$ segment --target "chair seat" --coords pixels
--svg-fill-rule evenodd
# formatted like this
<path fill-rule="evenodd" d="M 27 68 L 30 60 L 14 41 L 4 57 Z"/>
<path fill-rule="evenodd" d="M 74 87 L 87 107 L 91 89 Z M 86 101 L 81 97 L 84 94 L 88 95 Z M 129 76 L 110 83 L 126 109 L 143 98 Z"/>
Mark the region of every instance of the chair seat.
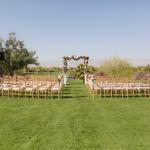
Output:
<path fill-rule="evenodd" d="M 51 88 L 51 91 L 59 91 L 60 89 L 60 87 L 55 87 Z"/>
<path fill-rule="evenodd" d="M 48 90 L 48 87 L 39 87 L 38 89 L 39 91 L 43 91 Z"/>
<path fill-rule="evenodd" d="M 26 86 L 25 91 L 32 91 L 36 89 L 31 87 L 27 87 Z"/>
<path fill-rule="evenodd" d="M 5 91 L 12 89 L 9 87 L 3 87 L 2 90 L 7 90 Z"/>

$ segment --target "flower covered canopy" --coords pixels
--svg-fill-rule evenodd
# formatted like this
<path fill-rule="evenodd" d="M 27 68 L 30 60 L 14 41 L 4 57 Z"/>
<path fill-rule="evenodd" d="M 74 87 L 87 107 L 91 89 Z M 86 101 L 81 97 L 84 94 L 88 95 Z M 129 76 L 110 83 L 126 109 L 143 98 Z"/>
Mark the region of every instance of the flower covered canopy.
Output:
<path fill-rule="evenodd" d="M 69 61 L 73 60 L 77 61 L 81 59 L 85 60 L 84 61 L 84 65 L 87 66 L 88 65 L 89 57 L 87 56 L 81 56 L 77 57 L 73 55 L 71 57 L 67 56 L 65 56 L 63 57 L 64 69 L 65 74 L 67 71 L 67 61 Z"/>

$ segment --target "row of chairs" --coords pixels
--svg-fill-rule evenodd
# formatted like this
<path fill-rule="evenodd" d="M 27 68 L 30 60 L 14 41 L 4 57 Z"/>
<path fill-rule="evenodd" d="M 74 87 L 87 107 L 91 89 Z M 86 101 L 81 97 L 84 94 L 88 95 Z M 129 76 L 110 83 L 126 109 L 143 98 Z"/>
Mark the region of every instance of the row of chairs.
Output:
<path fill-rule="evenodd" d="M 150 97 L 150 84 L 142 83 L 104 83 L 100 82 L 102 83 L 97 83 L 93 84 L 93 89 L 92 89 L 94 93 L 98 94 L 102 97 L 138 97 L 136 96 L 141 97 Z"/>
<path fill-rule="evenodd" d="M 49 77 L 26 77 L 18 76 L 16 77 L 5 77 L 0 80 L 0 94 L 1 96 L 16 97 L 16 96 L 19 97 L 36 97 L 38 98 L 43 97 L 48 98 L 52 98 L 57 96 L 58 98 L 60 97 L 61 89 L 61 85 L 55 78 Z"/>
<path fill-rule="evenodd" d="M 91 94 L 92 92 L 93 96 L 95 95 L 99 95 L 101 97 L 135 97 L 150 97 L 150 81 L 148 80 L 143 80 L 138 81 L 131 78 L 121 78 L 123 79 L 116 78 L 110 79 L 104 78 L 100 78 L 97 80 L 89 79 L 87 83 L 90 88 Z"/>

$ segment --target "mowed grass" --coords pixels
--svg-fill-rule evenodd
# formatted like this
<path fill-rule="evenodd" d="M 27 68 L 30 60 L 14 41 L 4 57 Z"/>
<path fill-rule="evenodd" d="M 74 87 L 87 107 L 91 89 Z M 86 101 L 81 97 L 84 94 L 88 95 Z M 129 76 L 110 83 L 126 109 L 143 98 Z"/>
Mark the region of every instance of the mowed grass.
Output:
<path fill-rule="evenodd" d="M 87 90 L 80 81 L 71 81 L 64 89 L 64 97 L 61 99 L 50 100 L 40 99 L 39 100 L 33 99 L 18 99 L 0 98 L 0 150 L 150 150 L 150 99 L 138 98 L 121 99 L 119 98 L 115 99 L 97 98 L 94 100 L 89 96 Z"/>

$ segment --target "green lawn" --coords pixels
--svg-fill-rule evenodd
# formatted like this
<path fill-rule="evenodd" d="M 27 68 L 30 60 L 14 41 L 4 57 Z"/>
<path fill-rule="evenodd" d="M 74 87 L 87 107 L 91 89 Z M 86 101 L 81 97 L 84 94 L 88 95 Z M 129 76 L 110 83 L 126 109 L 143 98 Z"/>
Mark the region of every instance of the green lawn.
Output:
<path fill-rule="evenodd" d="M 71 81 L 63 90 L 63 99 L 48 100 L 42 99 L 38 100 L 34 99 L 17 99 L 0 98 L 0 150 L 150 150 L 150 99 L 139 98 L 131 99 L 105 99 L 95 98 L 95 101 L 90 97 L 87 90 L 80 81 Z"/>

